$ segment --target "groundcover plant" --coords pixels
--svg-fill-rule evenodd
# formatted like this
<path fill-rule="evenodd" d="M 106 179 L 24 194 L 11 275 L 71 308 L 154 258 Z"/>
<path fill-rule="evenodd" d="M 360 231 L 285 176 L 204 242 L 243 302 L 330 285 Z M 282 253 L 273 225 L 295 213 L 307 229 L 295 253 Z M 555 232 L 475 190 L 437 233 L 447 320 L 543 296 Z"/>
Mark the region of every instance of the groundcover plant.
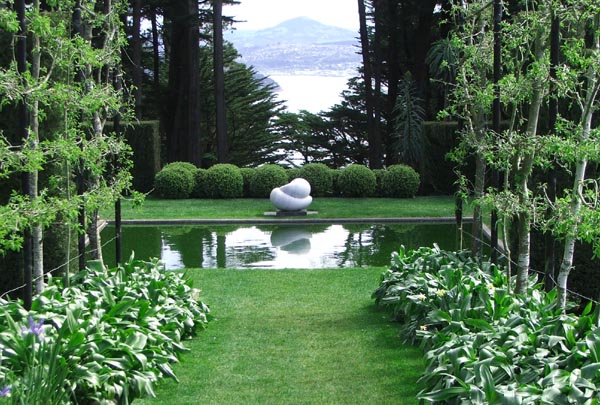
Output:
<path fill-rule="evenodd" d="M 530 278 L 526 295 L 513 294 L 514 280 L 509 283 L 505 271 L 493 265 L 475 260 L 466 252 L 445 252 L 436 247 L 424 248 L 408 252 L 403 248 L 393 257 L 391 268 L 383 274 L 381 285 L 373 294 L 378 304 L 391 308 L 401 324 L 401 334 L 406 340 L 420 343 L 425 352 L 427 367 L 421 381 L 424 387 L 417 397 L 422 400 L 435 403 L 512 404 L 532 403 L 559 404 L 575 403 L 586 404 L 597 403 L 600 398 L 600 323 L 599 310 L 590 304 L 578 315 L 564 312 L 557 303 L 555 291 L 547 293 Z"/>
<path fill-rule="evenodd" d="M 191 336 L 208 322 L 209 308 L 198 299 L 198 293 L 181 273 L 165 271 L 159 261 L 143 262 L 132 259 L 126 265 L 106 270 L 100 263 L 92 262 L 89 267 L 71 278 L 69 287 L 65 287 L 61 279 L 53 278 L 46 289 L 35 298 L 31 310 L 27 312 L 18 301 L 0 301 L 0 404 L 56 404 L 114 400 L 127 405 L 136 398 L 154 395 L 153 384 L 162 377 L 176 378 L 170 365 L 178 360 L 178 355 L 186 350 L 181 341 Z"/>

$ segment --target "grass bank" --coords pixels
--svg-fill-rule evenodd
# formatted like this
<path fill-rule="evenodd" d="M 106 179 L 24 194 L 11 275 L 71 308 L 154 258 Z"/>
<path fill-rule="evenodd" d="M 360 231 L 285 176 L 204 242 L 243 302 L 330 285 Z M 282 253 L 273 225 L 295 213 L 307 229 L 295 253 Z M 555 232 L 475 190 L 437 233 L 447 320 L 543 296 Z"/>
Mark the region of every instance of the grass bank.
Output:
<path fill-rule="evenodd" d="M 134 402 L 140 404 L 284 404 L 416 404 L 417 382 L 423 370 L 422 353 L 414 347 L 402 345 L 397 333 L 397 326 L 389 321 L 389 315 L 376 309 L 370 295 L 377 286 L 381 268 L 330 270 L 286 270 L 276 271 L 254 270 L 190 270 L 195 285 L 203 290 L 202 298 L 209 304 L 216 319 L 186 346 L 192 349 L 174 369 L 181 382 L 166 381 L 159 387 L 156 399 Z"/>
<path fill-rule="evenodd" d="M 408 199 L 380 198 L 316 198 L 308 209 L 318 211 L 314 218 L 380 218 L 403 217 L 453 217 L 455 213 L 454 196 L 427 196 Z M 268 199 L 229 199 L 219 200 L 201 199 L 167 200 L 148 197 L 141 207 L 134 207 L 125 199 L 122 204 L 122 219 L 129 219 L 255 219 L 264 218 L 264 211 L 273 211 L 274 208 Z M 111 219 L 115 213 L 110 210 L 105 210 L 102 217 Z"/>

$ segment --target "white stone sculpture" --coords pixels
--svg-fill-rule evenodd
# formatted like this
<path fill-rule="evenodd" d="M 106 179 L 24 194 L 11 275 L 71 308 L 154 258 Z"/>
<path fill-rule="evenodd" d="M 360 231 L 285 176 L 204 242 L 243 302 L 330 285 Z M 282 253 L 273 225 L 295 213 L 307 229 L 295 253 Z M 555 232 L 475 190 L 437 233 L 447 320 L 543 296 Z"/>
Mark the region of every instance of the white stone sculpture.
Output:
<path fill-rule="evenodd" d="M 277 209 L 284 211 L 298 211 L 306 209 L 312 203 L 312 197 L 309 195 L 311 190 L 310 184 L 304 178 L 296 178 L 286 185 L 279 187 L 273 189 L 270 194 L 270 200 Z"/>

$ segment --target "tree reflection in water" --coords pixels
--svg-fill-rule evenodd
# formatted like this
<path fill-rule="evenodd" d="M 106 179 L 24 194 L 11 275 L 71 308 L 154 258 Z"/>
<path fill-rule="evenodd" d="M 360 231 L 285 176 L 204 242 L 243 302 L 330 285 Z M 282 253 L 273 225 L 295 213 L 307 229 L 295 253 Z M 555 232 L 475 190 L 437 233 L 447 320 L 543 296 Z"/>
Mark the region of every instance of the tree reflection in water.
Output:
<path fill-rule="evenodd" d="M 392 252 L 397 251 L 400 245 L 412 249 L 437 243 L 442 249 L 459 250 L 459 238 L 454 223 L 412 223 L 407 224 L 341 224 L 255 226 L 243 225 L 130 226 L 123 226 L 123 256 L 128 257 L 134 250 L 136 258 L 145 259 L 160 257 L 169 269 L 182 268 L 329 268 L 344 267 L 385 266 L 389 264 Z M 114 263 L 114 246 L 108 245 L 104 251 L 108 266 Z M 103 237 L 110 238 L 114 231 L 114 227 L 106 227 Z"/>

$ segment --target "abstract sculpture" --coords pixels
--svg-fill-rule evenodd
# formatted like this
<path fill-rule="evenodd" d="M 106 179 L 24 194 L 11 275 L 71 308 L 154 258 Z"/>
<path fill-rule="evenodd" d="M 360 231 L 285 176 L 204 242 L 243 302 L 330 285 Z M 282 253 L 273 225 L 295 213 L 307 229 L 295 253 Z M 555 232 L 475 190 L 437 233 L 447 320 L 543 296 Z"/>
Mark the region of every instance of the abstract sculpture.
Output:
<path fill-rule="evenodd" d="M 281 211 L 288 212 L 301 211 L 306 209 L 312 203 L 312 197 L 310 196 L 311 186 L 305 179 L 300 178 L 296 178 L 286 185 L 279 187 L 273 189 L 270 194 L 270 200 L 276 208 Z"/>

